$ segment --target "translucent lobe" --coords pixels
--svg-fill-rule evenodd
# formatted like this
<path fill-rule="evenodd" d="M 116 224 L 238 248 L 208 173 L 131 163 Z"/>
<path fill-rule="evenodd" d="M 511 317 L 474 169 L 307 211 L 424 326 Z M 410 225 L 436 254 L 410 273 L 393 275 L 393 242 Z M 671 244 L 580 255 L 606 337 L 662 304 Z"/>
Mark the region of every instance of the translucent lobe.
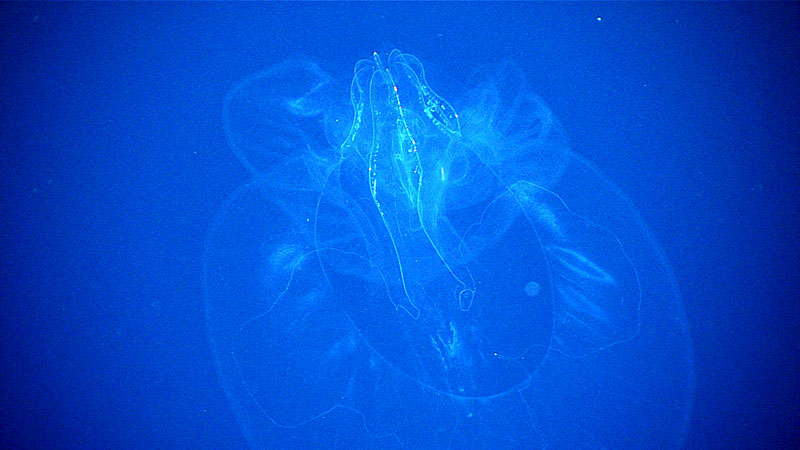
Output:
<path fill-rule="evenodd" d="M 254 176 L 222 207 L 205 242 L 204 285 L 208 333 L 222 384 L 252 448 L 275 448 L 680 448 L 685 434 L 693 387 L 691 349 L 679 298 L 667 262 L 631 205 L 600 172 L 568 148 L 556 119 L 541 99 L 530 93 L 518 68 L 506 62 L 477 71 L 471 80 L 453 73 L 453 84 L 471 87 L 457 103 L 460 115 L 428 85 L 420 62 L 395 50 L 384 58 L 377 54 L 356 64 L 350 91 L 352 115 L 334 101 L 337 84 L 315 64 L 294 61 L 274 67 L 235 86 L 226 105 L 226 127 L 232 148 Z"/>

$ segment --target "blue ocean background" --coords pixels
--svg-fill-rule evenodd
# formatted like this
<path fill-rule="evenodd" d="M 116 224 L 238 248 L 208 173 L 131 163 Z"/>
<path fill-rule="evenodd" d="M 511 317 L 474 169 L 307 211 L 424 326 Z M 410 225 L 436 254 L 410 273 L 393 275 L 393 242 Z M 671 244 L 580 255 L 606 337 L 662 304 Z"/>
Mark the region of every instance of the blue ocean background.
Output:
<path fill-rule="evenodd" d="M 202 287 L 204 240 L 217 210 L 250 175 L 231 151 L 223 131 L 222 110 L 226 94 L 235 82 L 289 58 L 306 58 L 328 71 L 346 96 L 354 62 L 397 47 L 418 57 L 425 65 L 429 83 L 445 98 L 462 91 L 473 69 L 509 59 L 522 68 L 533 91 L 544 99 L 562 125 L 572 150 L 598 166 L 634 204 L 673 267 L 693 344 L 696 386 L 685 447 L 689 449 L 791 449 L 800 447 L 800 292 L 798 230 L 800 158 L 800 7 L 793 3 L 203 3 L 0 4 L 0 215 L 0 306 L 2 395 L 0 399 L 0 448 L 241 449 L 248 445 L 218 380 L 206 332 Z"/>

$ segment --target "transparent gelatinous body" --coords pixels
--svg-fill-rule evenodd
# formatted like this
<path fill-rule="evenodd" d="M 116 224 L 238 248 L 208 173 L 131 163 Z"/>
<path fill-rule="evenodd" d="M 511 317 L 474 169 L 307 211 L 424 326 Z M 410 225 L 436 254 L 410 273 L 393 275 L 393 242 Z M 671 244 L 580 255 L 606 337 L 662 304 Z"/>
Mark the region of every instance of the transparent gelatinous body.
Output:
<path fill-rule="evenodd" d="M 253 448 L 677 448 L 682 444 L 691 407 L 693 376 L 691 349 L 679 297 L 667 262 L 631 205 L 603 175 L 567 147 L 557 122 L 541 100 L 527 91 L 520 71 L 508 64 L 479 71 L 456 109 L 430 88 L 419 60 L 396 50 L 384 57 L 378 54 L 357 63 L 350 90 L 352 116 L 345 115 L 332 99 L 335 82 L 314 64 L 294 61 L 253 76 L 233 88 L 226 105 L 226 128 L 233 150 L 254 176 L 229 199 L 212 226 L 206 246 L 205 283 L 208 331 L 222 385 Z"/>

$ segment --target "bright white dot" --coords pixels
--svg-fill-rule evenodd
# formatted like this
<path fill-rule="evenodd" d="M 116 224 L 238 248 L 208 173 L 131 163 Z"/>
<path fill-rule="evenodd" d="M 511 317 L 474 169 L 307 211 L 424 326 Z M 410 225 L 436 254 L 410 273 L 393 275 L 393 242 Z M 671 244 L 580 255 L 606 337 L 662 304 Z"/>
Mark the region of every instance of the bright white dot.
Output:
<path fill-rule="evenodd" d="M 601 20 L 602 22 L 602 17 L 600 16 L 599 15 L 596 19 L 596 21 L 600 22 Z"/>

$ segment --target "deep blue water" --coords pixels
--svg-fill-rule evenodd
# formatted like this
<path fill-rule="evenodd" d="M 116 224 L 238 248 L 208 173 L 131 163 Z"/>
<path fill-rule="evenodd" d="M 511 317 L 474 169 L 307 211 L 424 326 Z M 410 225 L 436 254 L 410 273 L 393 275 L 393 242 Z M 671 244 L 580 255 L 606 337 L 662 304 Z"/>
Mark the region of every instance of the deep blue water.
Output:
<path fill-rule="evenodd" d="M 0 448 L 246 448 L 249 443 L 270 448 L 676 448 L 797 448 L 800 441 L 798 231 L 800 10 L 796 4 L 516 4 L 5 4 L 0 6 L 2 267 Z M 363 125 L 346 140 L 354 124 L 348 99 L 355 62 L 370 59 L 358 105 L 365 106 Z M 427 84 L 413 84 L 416 63 L 388 56 L 394 47 L 413 55 L 424 65 Z M 367 178 L 368 165 L 377 188 L 352 181 Z M 395 140 L 404 152 L 374 145 Z M 435 185 L 422 171 L 442 174 Z M 419 101 L 428 87 L 438 96 Z"/>

